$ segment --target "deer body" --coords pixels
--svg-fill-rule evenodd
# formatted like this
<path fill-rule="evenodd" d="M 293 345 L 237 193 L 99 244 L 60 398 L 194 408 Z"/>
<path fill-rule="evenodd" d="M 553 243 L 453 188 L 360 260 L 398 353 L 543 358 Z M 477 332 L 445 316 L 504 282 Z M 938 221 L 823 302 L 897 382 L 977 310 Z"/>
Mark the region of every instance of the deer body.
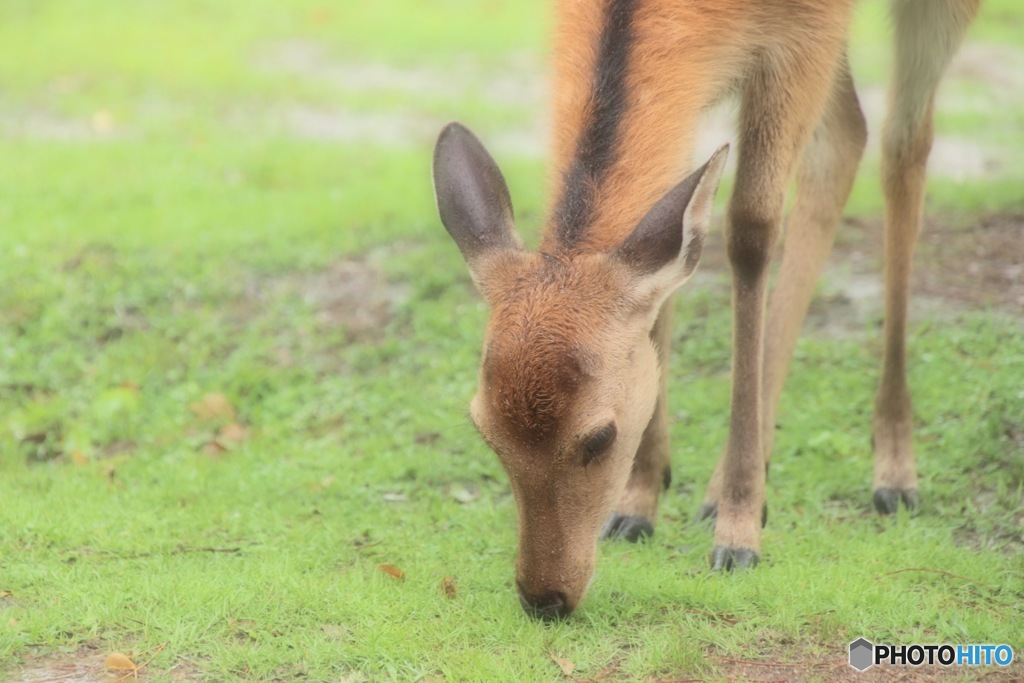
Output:
<path fill-rule="evenodd" d="M 511 203 L 500 171 L 475 137 L 456 123 L 440 136 L 434 158 L 435 186 L 442 220 L 467 260 L 473 280 L 491 309 L 471 418 L 507 470 L 519 510 L 518 588 L 524 609 L 543 617 L 565 616 L 576 607 L 590 582 L 599 535 L 635 540 L 652 532 L 659 492 L 670 476 L 666 384 L 671 294 L 696 268 L 727 149 L 681 181 L 703 111 L 733 92 L 740 96 L 739 162 L 726 233 L 734 287 L 733 374 L 729 438 L 699 514 L 716 518 L 712 566 L 718 569 L 754 565 L 759 557 L 765 481 L 775 409 L 798 333 L 856 171 L 867 134 L 844 54 L 853 0 L 582 0 L 559 2 L 554 55 L 554 117 L 551 202 L 539 252 L 525 251 L 514 231 Z M 885 136 L 887 223 L 886 355 L 875 415 L 876 504 L 883 513 L 915 501 L 916 489 L 903 354 L 909 260 L 920 219 L 934 89 L 980 0 L 896 0 L 897 74 Z M 767 268 L 780 233 L 786 189 L 795 176 L 797 191 L 780 275 L 765 322 Z"/>

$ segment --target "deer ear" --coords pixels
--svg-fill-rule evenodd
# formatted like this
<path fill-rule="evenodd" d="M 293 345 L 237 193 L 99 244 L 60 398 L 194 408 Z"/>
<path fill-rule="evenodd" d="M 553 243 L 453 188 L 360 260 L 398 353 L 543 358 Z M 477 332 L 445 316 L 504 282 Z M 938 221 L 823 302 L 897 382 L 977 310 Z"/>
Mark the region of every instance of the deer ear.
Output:
<path fill-rule="evenodd" d="M 453 121 L 441 131 L 435 147 L 433 159 L 433 178 L 437 205 L 441 220 L 461 251 L 472 272 L 479 257 L 488 252 L 499 249 L 520 249 L 521 244 L 513 228 L 514 216 L 508 189 L 499 168 L 478 139 L 465 126 Z"/>
<path fill-rule="evenodd" d="M 689 278 L 697 266 L 710 219 L 713 201 L 724 167 L 729 147 L 723 144 L 706 163 L 669 191 L 660 201 L 655 204 L 613 255 L 643 278 L 655 289 L 664 291 L 666 295 Z"/>

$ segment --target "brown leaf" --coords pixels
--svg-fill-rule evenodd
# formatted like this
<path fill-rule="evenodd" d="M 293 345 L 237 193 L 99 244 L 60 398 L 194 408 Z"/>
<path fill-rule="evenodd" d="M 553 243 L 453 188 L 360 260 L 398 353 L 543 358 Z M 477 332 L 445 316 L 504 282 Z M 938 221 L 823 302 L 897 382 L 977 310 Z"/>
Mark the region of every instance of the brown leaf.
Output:
<path fill-rule="evenodd" d="M 120 388 L 124 389 L 136 394 L 140 393 L 140 387 L 133 381 L 128 380 L 119 384 Z"/>
<path fill-rule="evenodd" d="M 71 451 L 69 457 L 72 463 L 79 466 L 85 466 L 91 463 L 89 457 L 83 454 L 80 450 L 76 449 Z"/>
<path fill-rule="evenodd" d="M 444 577 L 441 583 L 441 589 L 444 596 L 450 599 L 454 599 L 457 595 L 457 586 L 453 577 Z"/>
<path fill-rule="evenodd" d="M 134 671 L 138 669 L 137 665 L 128 657 L 121 653 L 116 652 L 110 654 L 106 657 L 105 664 L 106 669 L 117 671 Z"/>
<path fill-rule="evenodd" d="M 204 445 L 202 449 L 203 454 L 216 458 L 228 450 L 224 445 L 215 440 Z"/>
<path fill-rule="evenodd" d="M 557 656 L 552 653 L 549 653 L 549 657 L 560 667 L 565 676 L 571 676 L 575 668 L 575 664 L 572 662 Z"/>
<path fill-rule="evenodd" d="M 223 445 L 227 446 L 240 443 L 248 437 L 249 431 L 246 427 L 236 422 L 232 422 L 220 427 L 218 441 Z"/>
<path fill-rule="evenodd" d="M 110 133 L 114 127 L 114 118 L 108 110 L 101 109 L 94 112 L 90 120 L 91 127 L 96 132 L 102 134 Z"/>
<path fill-rule="evenodd" d="M 3 598 L 10 597 L 14 594 L 10 591 L 4 590 L 0 590 L 0 598 Z"/>
<path fill-rule="evenodd" d="M 384 572 L 396 579 L 404 579 L 404 572 L 400 569 L 390 564 L 384 563 L 377 566 L 379 570 Z"/>
<path fill-rule="evenodd" d="M 214 392 L 206 395 L 198 401 L 194 402 L 189 405 L 189 409 L 198 417 L 203 420 L 210 420 L 218 418 L 224 418 L 233 419 L 235 416 L 235 410 L 225 395 L 219 392 Z"/>

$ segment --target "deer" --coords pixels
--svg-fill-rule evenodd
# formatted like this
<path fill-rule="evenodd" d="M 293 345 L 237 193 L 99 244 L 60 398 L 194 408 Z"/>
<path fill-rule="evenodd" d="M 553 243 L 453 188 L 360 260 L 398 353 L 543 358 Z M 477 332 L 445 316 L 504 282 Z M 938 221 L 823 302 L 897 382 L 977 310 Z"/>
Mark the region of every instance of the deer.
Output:
<path fill-rule="evenodd" d="M 523 610 L 546 621 L 566 617 L 578 607 L 593 578 L 599 539 L 637 541 L 653 534 L 659 495 L 671 482 L 667 375 L 674 293 L 698 265 L 729 148 L 726 144 L 685 178 L 702 114 L 726 96 L 739 99 L 736 172 L 725 218 L 725 244 L 731 272 L 733 324 L 730 409 L 726 442 L 696 516 L 714 524 L 711 570 L 749 569 L 759 563 L 766 508 L 765 486 L 778 403 L 805 314 L 830 250 L 866 144 L 867 130 L 846 54 L 853 0 L 565 0 L 557 3 L 554 26 L 550 195 L 538 250 L 527 249 L 517 234 L 508 186 L 493 158 L 469 129 L 454 121 L 441 130 L 433 154 L 433 180 L 439 217 L 467 263 L 470 276 L 489 310 L 470 418 L 507 473 L 519 516 L 515 582 Z M 873 504 L 882 515 L 917 507 L 918 498 L 905 344 L 912 254 L 921 228 L 936 89 L 981 0 L 891 0 L 895 55 L 882 141 L 884 212 L 884 351 L 872 422 L 874 459 Z M 768 297 L 768 271 L 783 229 L 784 205 L 791 182 L 796 188 L 775 285 Z"/>

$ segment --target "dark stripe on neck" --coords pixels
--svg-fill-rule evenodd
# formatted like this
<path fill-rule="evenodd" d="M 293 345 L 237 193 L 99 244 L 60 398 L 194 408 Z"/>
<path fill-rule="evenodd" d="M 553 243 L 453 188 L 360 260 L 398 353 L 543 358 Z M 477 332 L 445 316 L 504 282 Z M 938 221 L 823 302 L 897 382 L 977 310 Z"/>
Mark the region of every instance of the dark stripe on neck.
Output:
<path fill-rule="evenodd" d="M 634 11 L 639 0 L 607 0 L 588 112 L 577 138 L 577 148 L 563 179 L 562 196 L 554 208 L 553 220 L 557 236 L 563 245 L 572 246 L 580 240 L 593 218 L 598 189 L 605 173 L 616 157 L 619 145 L 619 129 L 627 108 L 626 84 L 629 53 L 633 39 L 632 22 Z"/>

